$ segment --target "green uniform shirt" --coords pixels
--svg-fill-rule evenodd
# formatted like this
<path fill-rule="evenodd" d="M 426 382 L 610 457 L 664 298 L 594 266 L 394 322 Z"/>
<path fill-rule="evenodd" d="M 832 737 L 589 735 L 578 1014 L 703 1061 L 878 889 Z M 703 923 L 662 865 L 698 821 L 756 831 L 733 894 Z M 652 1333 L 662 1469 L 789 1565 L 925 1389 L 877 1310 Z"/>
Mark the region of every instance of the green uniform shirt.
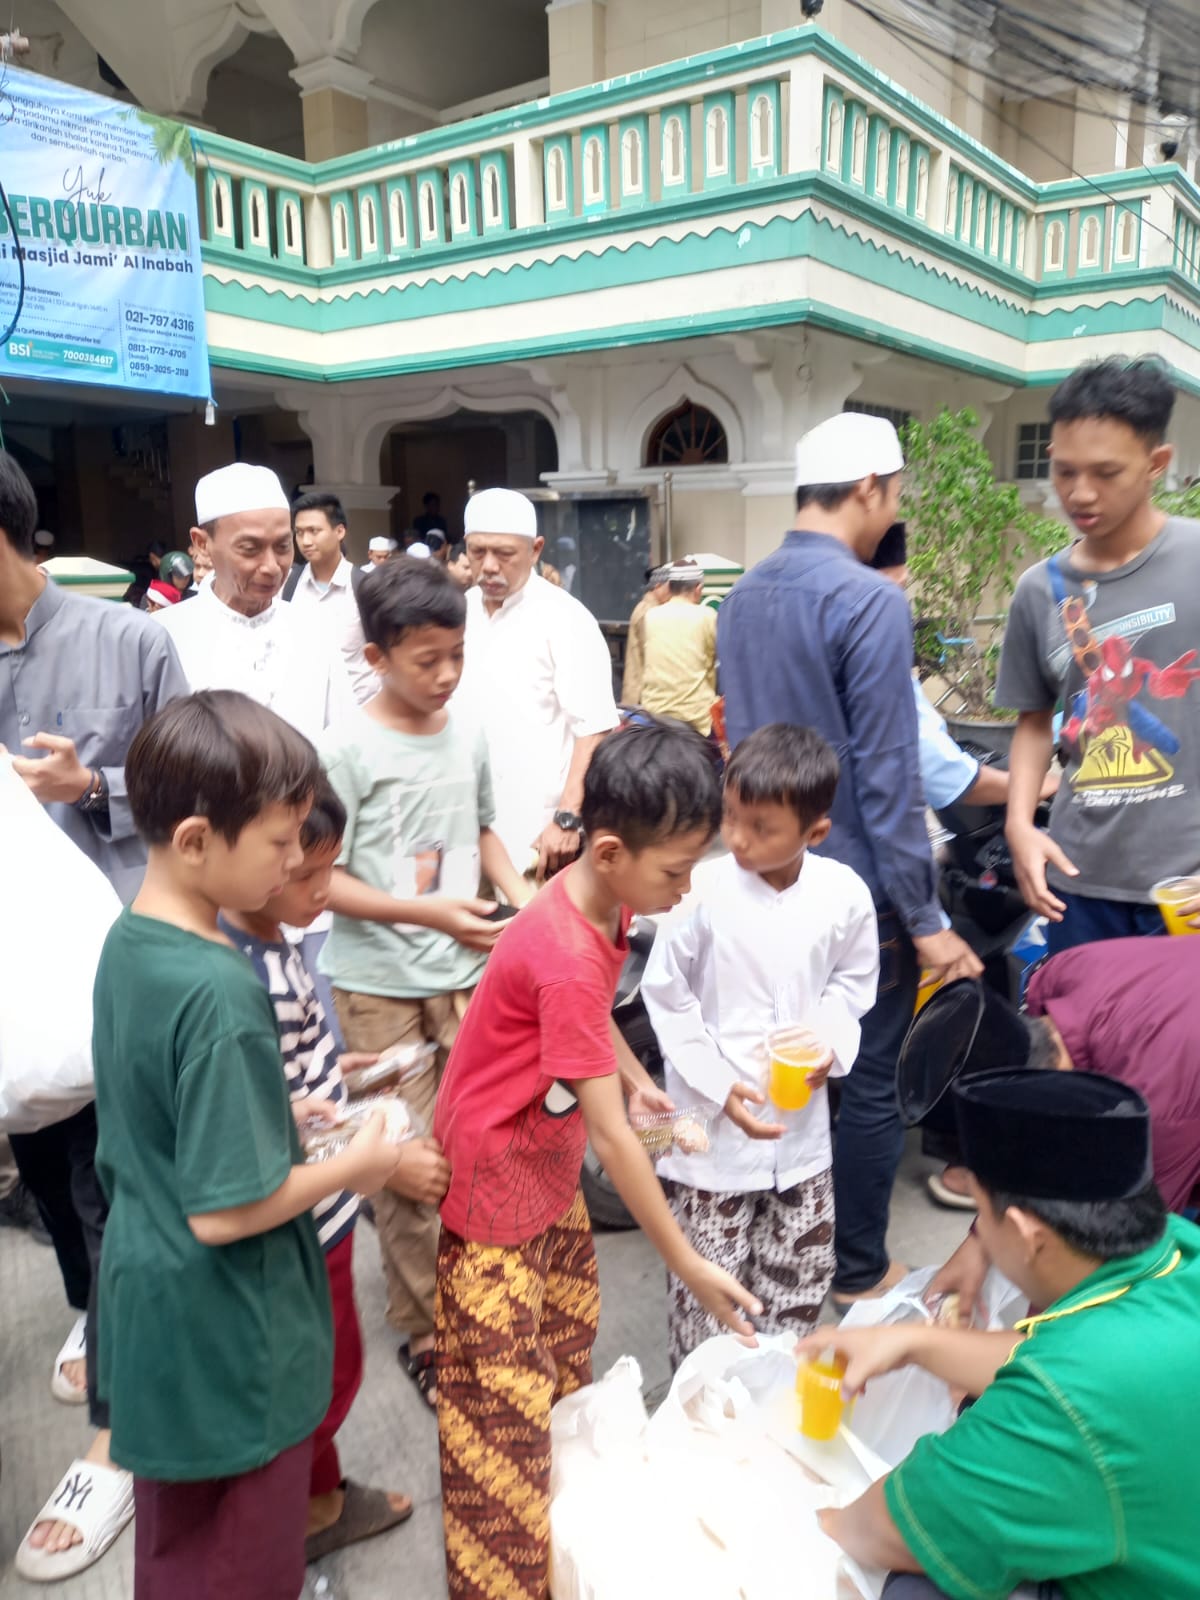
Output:
<path fill-rule="evenodd" d="M 181 1482 L 236 1475 L 262 1466 L 312 1433 L 328 1409 L 331 1391 L 332 1335 L 326 1270 L 310 1214 L 231 1245 L 210 1248 L 194 1238 L 187 1217 L 261 1201 L 276 1191 L 302 1156 L 291 1112 L 271 1001 L 241 952 L 126 909 L 108 934 L 95 980 L 93 1044 L 99 1136 L 96 1167 L 110 1204 L 101 1261 L 98 1389 L 112 1405 L 112 1459 L 141 1477 Z"/>
<path fill-rule="evenodd" d="M 1104 1265 L 1042 1315 L 1024 1324 L 1028 1335 L 977 1402 L 944 1435 L 926 1437 L 884 1483 L 892 1518 L 922 1568 L 953 1600 L 1005 1600 L 1021 1581 L 1059 1580 L 1067 1600 L 1194 1600 L 1200 1592 L 1200 1512 L 1197 1507 L 1196 1432 L 1200 1401 L 1200 1229 L 1172 1215 L 1161 1243 L 1133 1257 Z"/>
<path fill-rule="evenodd" d="M 443 731 L 424 737 L 389 729 L 361 712 L 327 730 L 320 747 L 326 773 L 348 812 L 339 864 L 360 881 L 400 901 L 427 895 L 469 899 L 478 896 L 480 884 L 480 832 L 494 823 L 495 811 L 486 742 L 482 733 L 451 710 Z M 420 926 L 366 921 L 336 914 L 318 965 L 337 987 L 354 992 L 397 998 L 427 998 L 476 986 L 487 957 L 445 934 Z"/>

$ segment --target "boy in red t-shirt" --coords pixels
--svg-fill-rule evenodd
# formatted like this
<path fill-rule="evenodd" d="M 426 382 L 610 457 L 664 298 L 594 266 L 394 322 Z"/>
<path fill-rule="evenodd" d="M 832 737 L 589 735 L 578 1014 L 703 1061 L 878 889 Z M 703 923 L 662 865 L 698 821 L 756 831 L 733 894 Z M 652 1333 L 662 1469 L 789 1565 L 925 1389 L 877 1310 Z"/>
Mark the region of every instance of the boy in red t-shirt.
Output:
<path fill-rule="evenodd" d="M 757 1314 L 760 1305 L 731 1275 L 700 1257 L 675 1224 L 647 1155 L 628 1124 L 622 1087 L 637 1111 L 670 1107 L 614 1028 L 611 1009 L 632 915 L 663 911 L 679 903 L 721 820 L 721 800 L 704 739 L 679 725 L 652 723 L 615 732 L 598 747 L 587 772 L 583 804 L 585 851 L 516 918 L 495 947 L 451 1054 L 439 1092 L 434 1130 L 451 1165 L 451 1183 L 442 1207 L 436 1311 L 439 1430 L 448 1582 L 452 1600 L 543 1600 L 548 1585 L 550 1412 L 553 1402 L 591 1380 L 591 1354 L 600 1310 L 595 1255 L 579 1178 L 588 1138 L 628 1207 L 673 1272 L 722 1323 L 743 1336 L 753 1332 L 738 1308 Z"/>

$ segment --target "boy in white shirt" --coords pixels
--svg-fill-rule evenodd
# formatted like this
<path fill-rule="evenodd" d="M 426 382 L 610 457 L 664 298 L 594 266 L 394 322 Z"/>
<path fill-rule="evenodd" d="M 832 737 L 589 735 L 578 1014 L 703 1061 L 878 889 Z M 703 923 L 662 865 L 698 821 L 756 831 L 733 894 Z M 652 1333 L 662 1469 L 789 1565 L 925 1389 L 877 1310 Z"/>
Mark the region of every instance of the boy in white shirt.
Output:
<path fill-rule="evenodd" d="M 658 1167 L 673 1210 L 688 1240 L 700 1253 L 739 1277 L 765 1306 L 755 1325 L 763 1332 L 803 1335 L 814 1327 L 834 1270 L 832 1153 L 826 1079 L 848 1074 L 859 1050 L 859 1020 L 875 1003 L 879 964 L 877 923 L 870 890 L 852 868 L 810 852 L 827 838 L 840 765 L 832 748 L 812 729 L 777 723 L 758 730 L 737 747 L 726 771 L 722 836 L 730 854 L 698 868 L 682 916 L 660 929 L 641 989 L 666 1062 L 666 1090 L 678 1107 L 720 1111 L 707 1151 L 686 1155 L 673 1151 Z M 809 1030 L 825 1049 L 809 1078 L 812 1099 L 799 1111 L 779 1111 L 767 1101 L 768 1033 L 788 1024 Z M 682 1283 L 670 1280 L 669 1337 L 673 1366 L 719 1328 Z"/>

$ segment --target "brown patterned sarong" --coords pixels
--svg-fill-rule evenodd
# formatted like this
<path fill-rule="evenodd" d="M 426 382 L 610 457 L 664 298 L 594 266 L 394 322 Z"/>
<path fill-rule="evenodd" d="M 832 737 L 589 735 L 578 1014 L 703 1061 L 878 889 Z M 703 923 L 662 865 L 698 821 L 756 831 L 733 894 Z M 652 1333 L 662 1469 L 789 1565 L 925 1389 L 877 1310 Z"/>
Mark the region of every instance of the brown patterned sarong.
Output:
<path fill-rule="evenodd" d="M 438 1414 L 447 1577 L 451 1600 L 543 1600 L 548 1592 L 549 1544 L 550 1416 L 552 1403 L 591 1381 L 591 1354 L 599 1317 L 598 1275 L 589 1219 L 581 1193 L 562 1218 L 539 1236 L 517 1246 L 483 1245 L 443 1230 L 439 1244 L 436 1319 Z"/>

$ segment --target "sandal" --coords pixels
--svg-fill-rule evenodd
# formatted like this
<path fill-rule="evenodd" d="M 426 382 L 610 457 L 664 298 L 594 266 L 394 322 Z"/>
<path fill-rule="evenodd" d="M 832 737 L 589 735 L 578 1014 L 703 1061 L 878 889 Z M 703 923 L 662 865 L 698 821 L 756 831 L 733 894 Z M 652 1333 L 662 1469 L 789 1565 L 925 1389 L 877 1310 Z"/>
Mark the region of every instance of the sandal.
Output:
<path fill-rule="evenodd" d="M 934 1172 L 928 1175 L 926 1181 L 927 1190 L 934 1203 L 944 1208 L 972 1212 L 977 1212 L 977 1205 L 971 1197 L 952 1188 L 945 1182 L 943 1174 Z"/>
<path fill-rule="evenodd" d="M 430 1392 L 436 1390 L 436 1354 L 434 1348 L 412 1355 L 409 1344 L 401 1344 L 397 1353 L 399 1362 L 414 1383 L 428 1407 L 436 1412 L 436 1397 Z"/>
<path fill-rule="evenodd" d="M 341 1514 L 331 1526 L 306 1538 L 306 1562 L 311 1563 L 351 1544 L 373 1537 L 406 1521 L 412 1516 L 414 1508 L 411 1499 L 406 1510 L 397 1512 L 391 1505 L 386 1491 L 360 1485 L 345 1478 L 340 1486 L 344 1492 L 344 1502 Z"/>
<path fill-rule="evenodd" d="M 29 1582 L 53 1582 L 79 1574 L 101 1558 L 134 1516 L 133 1476 L 129 1472 L 78 1459 L 74 1460 L 22 1539 L 15 1557 L 15 1570 Z M 33 1528 L 45 1522 L 66 1522 L 81 1533 L 81 1541 L 62 1551 L 48 1552 L 30 1543 Z"/>
<path fill-rule="evenodd" d="M 52 1396 L 66 1405 L 84 1405 L 89 1400 L 86 1385 L 81 1389 L 68 1380 L 62 1370 L 66 1363 L 79 1360 L 86 1360 L 86 1331 L 87 1319 L 86 1312 L 82 1312 L 78 1316 L 56 1358 L 50 1385 Z"/>

